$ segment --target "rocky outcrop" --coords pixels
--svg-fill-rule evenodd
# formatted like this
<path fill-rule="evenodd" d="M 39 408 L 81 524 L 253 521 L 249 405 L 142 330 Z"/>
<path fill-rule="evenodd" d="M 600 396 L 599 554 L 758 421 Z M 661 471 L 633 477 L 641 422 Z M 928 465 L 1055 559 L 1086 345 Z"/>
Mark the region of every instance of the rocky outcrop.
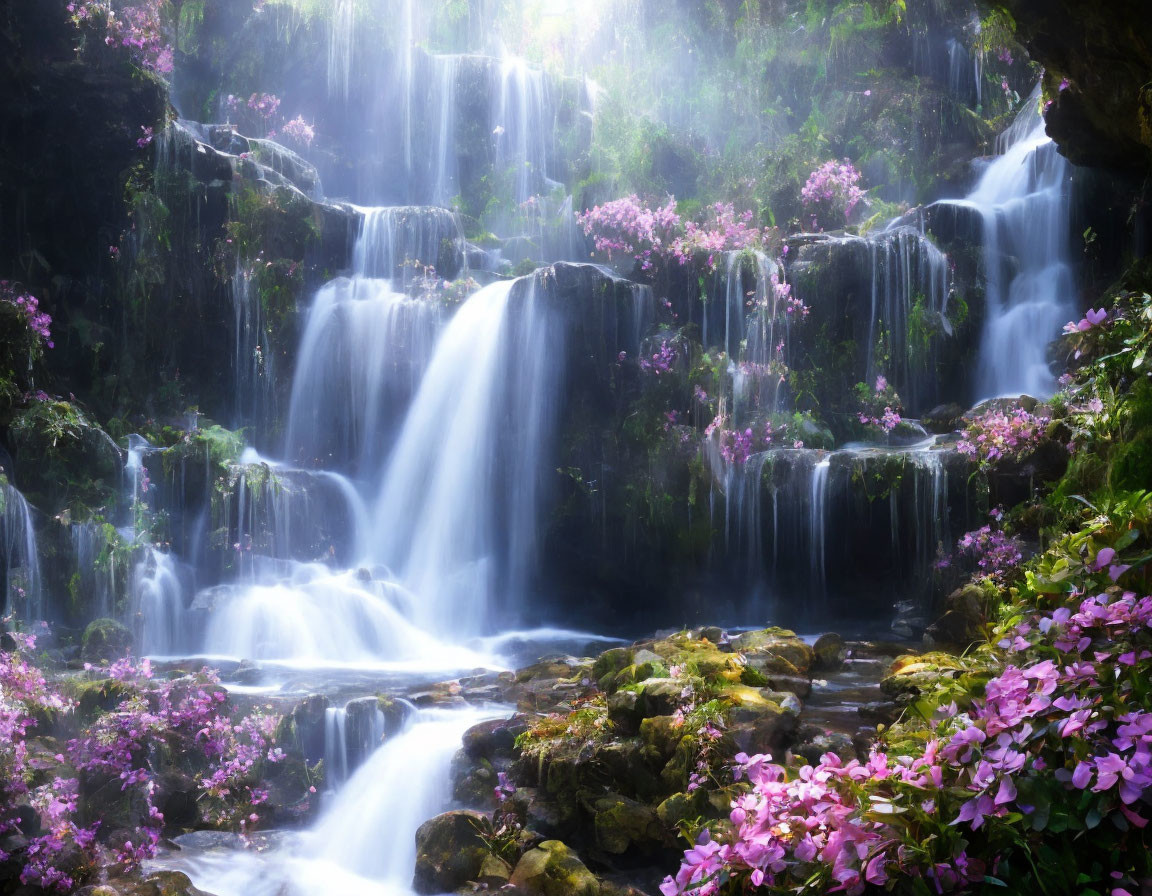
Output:
<path fill-rule="evenodd" d="M 1016 35 L 1036 62 L 1044 66 L 1046 86 L 1054 102 L 1046 114 L 1047 129 L 1064 155 L 1077 165 L 1126 168 L 1146 172 L 1152 170 L 1152 19 L 1143 0 L 1127 0 L 1087 6 L 1071 0 L 998 0 L 997 4 L 1010 12 L 1016 24 Z"/>

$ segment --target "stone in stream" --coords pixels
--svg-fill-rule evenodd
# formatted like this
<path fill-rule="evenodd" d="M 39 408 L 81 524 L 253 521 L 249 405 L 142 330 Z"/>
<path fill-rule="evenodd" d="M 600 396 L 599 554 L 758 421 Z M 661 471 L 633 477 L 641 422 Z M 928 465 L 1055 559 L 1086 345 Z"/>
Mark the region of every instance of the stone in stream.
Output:
<path fill-rule="evenodd" d="M 481 813 L 465 810 L 456 810 L 441 814 L 421 825 L 416 834 L 417 853 L 413 886 L 418 894 L 432 894 L 450 892 L 478 878 L 486 857 L 491 854 L 479 835 L 487 821 Z"/>

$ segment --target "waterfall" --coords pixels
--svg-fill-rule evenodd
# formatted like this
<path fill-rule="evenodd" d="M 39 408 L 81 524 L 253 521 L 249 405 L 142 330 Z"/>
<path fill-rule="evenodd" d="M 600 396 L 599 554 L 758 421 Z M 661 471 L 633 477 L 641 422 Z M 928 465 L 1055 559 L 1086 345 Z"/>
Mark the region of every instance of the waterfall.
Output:
<path fill-rule="evenodd" d="M 0 474 L 0 520 L 2 535 L 0 561 L 3 565 L 4 591 L 2 598 L 4 614 L 14 613 L 18 618 L 30 623 L 44 620 L 46 611 L 44 600 L 40 562 L 31 508 L 24 497 L 4 476 Z"/>
<path fill-rule="evenodd" d="M 947 316 L 950 282 L 948 258 L 929 239 L 912 227 L 897 225 L 867 240 L 871 275 L 871 309 L 869 324 L 865 381 L 873 384 L 879 374 L 885 374 L 894 384 L 909 408 L 927 409 L 936 398 L 937 384 L 932 366 L 939 337 L 952 333 Z M 889 349 L 888 369 L 881 369 L 877 361 L 878 326 L 883 328 Z"/>
<path fill-rule="evenodd" d="M 115 554 L 109 551 L 107 556 L 103 556 L 108 543 L 100 524 L 92 522 L 70 524 L 69 528 L 74 566 L 70 588 L 74 585 L 77 595 L 83 595 L 89 601 L 96 616 L 105 618 L 112 617 L 116 611 L 116 573 Z"/>
<path fill-rule="evenodd" d="M 536 277 L 514 283 L 498 282 L 479 291 L 460 308 L 442 335 L 389 460 L 377 502 L 371 557 L 391 567 L 410 591 L 420 596 L 415 621 L 428 630 L 442 630 L 447 622 L 453 633 L 481 633 L 498 610 L 515 615 L 535 549 L 536 519 L 542 463 L 548 455 L 558 373 L 563 360 L 561 336 L 537 291 Z"/>
<path fill-rule="evenodd" d="M 385 735 L 385 718 L 376 697 L 365 697 L 350 701 L 343 707 L 330 707 L 325 710 L 324 755 L 325 785 L 333 791 L 347 780 L 349 774 L 359 768 L 381 744 Z"/>
<path fill-rule="evenodd" d="M 432 353 L 442 317 L 439 303 L 401 291 L 417 276 L 417 266 L 454 265 L 460 234 L 456 218 L 446 210 L 401 207 L 364 209 L 361 230 L 353 250 L 353 276 L 330 281 L 318 291 L 305 324 L 290 401 L 285 449 L 286 456 L 303 464 L 345 467 L 366 477 L 378 470 Z"/>
<path fill-rule="evenodd" d="M 146 547 L 133 572 L 132 592 L 136 617 L 139 621 L 136 632 L 141 653 L 148 655 L 174 655 L 191 647 L 190 639 L 186 635 L 185 588 L 174 556 L 153 547 Z"/>
<path fill-rule="evenodd" d="M 356 0 L 332 0 L 332 12 L 330 22 L 327 79 L 329 95 L 347 103 L 352 74 L 355 42 L 356 12 Z"/>
<path fill-rule="evenodd" d="M 826 547 L 828 486 L 830 459 L 826 457 L 821 459 L 813 466 L 810 483 L 809 506 L 809 568 L 812 579 L 812 591 L 818 601 L 823 603 L 827 596 L 826 567 Z"/>
<path fill-rule="evenodd" d="M 175 838 L 181 850 L 164 859 L 163 868 L 185 872 L 197 887 L 221 896 L 410 896 L 416 854 L 415 835 L 420 825 L 437 812 L 449 808 L 451 796 L 450 765 L 465 731 L 474 724 L 503 715 L 490 707 L 461 709 L 421 709 L 412 714 L 403 731 L 386 739 L 348 779 L 311 831 L 288 835 L 280 847 L 271 852 L 198 849 L 194 838 Z"/>
<path fill-rule="evenodd" d="M 493 134 L 496 138 L 496 165 L 514 170 L 516 202 L 521 205 L 553 183 L 548 178 L 549 135 L 555 130 L 547 81 L 541 70 L 531 68 L 525 60 L 509 56 L 500 62 L 500 84 L 493 110 Z"/>
<path fill-rule="evenodd" d="M 975 189 L 962 203 L 979 211 L 983 222 L 983 254 L 986 278 L 986 312 L 980 350 L 977 398 L 1025 394 L 1048 398 L 1057 388 L 1047 360 L 1048 345 L 1059 336 L 1063 323 L 1073 314 L 1075 290 L 1071 269 L 1069 180 L 1070 168 L 1044 130 L 1037 90 L 1025 103 L 1019 115 L 998 143 L 1001 154 L 988 166 Z"/>

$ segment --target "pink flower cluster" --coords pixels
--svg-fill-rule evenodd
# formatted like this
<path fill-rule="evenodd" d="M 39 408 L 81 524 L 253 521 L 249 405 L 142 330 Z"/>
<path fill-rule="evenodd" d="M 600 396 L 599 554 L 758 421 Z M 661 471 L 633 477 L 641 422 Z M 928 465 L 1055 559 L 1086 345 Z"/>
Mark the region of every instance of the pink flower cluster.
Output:
<path fill-rule="evenodd" d="M 173 50 L 165 36 L 162 12 L 167 0 L 135 0 L 122 4 L 118 13 L 109 0 L 78 0 L 67 5 L 73 23 L 78 26 L 89 23 L 104 27 L 106 45 L 128 47 L 145 68 L 162 75 L 170 74 L 173 69 Z"/>
<path fill-rule="evenodd" d="M 1152 655 L 1152 598 L 1129 593 L 1091 596 L 1020 622 L 999 645 L 1021 657 L 991 679 L 966 713 L 953 704 L 941 707 L 920 746 L 896 756 L 875 745 L 866 762 L 844 762 L 833 754 L 791 773 L 764 755 L 736 757 L 737 796 L 731 802 L 731 833 L 717 840 L 706 829 L 661 889 L 662 894 L 741 892 L 762 886 L 809 892 L 841 892 L 855 896 L 898 880 L 922 880 L 925 892 L 956 892 L 979 884 L 1003 862 L 1029 875 L 1027 857 L 1047 831 L 1081 831 L 1082 870 L 1098 860 L 1104 868 L 1095 872 L 1113 896 L 1130 896 L 1137 865 L 1116 868 L 1115 831 L 1144 830 L 1150 817 L 1145 795 L 1152 783 L 1152 700 L 1144 684 Z M 1097 827 L 1114 832 L 1095 845 L 1090 834 Z M 1096 880 L 1077 880 L 1079 892 Z"/>
<path fill-rule="evenodd" d="M 23 315 L 30 330 L 49 348 L 54 348 L 54 344 L 51 338 L 50 327 L 53 319 L 47 313 L 39 310 L 39 302 L 36 297 L 25 293 L 18 288 L 15 284 L 8 281 L 0 281 L 0 300 L 17 308 Z"/>
<path fill-rule="evenodd" d="M 970 422 L 966 429 L 965 438 L 957 443 L 957 448 L 961 453 L 983 462 L 994 462 L 1001 459 L 1020 459 L 1035 449 L 1044 439 L 1050 418 L 1043 416 L 1035 416 L 1018 407 L 1010 410 L 989 409 Z"/>
<path fill-rule="evenodd" d="M 640 370 L 657 375 L 671 373 L 676 359 L 676 352 L 674 347 L 668 340 L 662 339 L 658 350 L 646 357 L 641 357 L 639 364 Z"/>
<path fill-rule="evenodd" d="M 131 868 L 154 855 L 164 817 L 153 802 L 156 773 L 151 764 L 160 747 L 174 755 L 197 755 L 204 772 L 198 789 L 209 820 L 220 825 L 238 822 L 241 830 L 260 818 L 252 809 L 266 801 L 268 793 L 256 787 L 264 764 L 281 760 L 281 751 L 272 744 L 277 718 L 257 712 L 235 722 L 228 714 L 225 693 L 212 673 L 155 683 L 148 661 L 120 660 L 105 673 L 125 686 L 125 696 L 116 708 L 100 717 L 49 762 L 34 753 L 28 739 L 37 719 L 53 715 L 66 718 L 73 705 L 54 691 L 26 657 L 35 646 L 35 638 L 13 632 L 16 649 L 0 652 L 0 835 L 17 830 L 18 818 L 29 839 L 18 855 L 22 883 L 62 892 L 71 892 L 95 860 L 97 824 L 79 827 L 76 815 L 81 789 L 92 790 L 116 785 L 142 808 L 141 820 L 131 838 L 108 842 L 118 864 Z M 27 811 L 31 809 L 38 821 L 28 832 Z M 46 783 L 32 788 L 32 782 L 46 779 Z M 0 852 L 0 862 L 12 858 Z"/>
<path fill-rule="evenodd" d="M 1103 324 L 1108 318 L 1108 313 L 1106 309 L 1102 308 L 1098 309 L 1090 309 L 1086 312 L 1085 317 L 1078 322 L 1070 322 L 1065 325 L 1063 331 L 1066 334 L 1073 334 L 1087 331 L 1092 328 Z"/>
<path fill-rule="evenodd" d="M 311 145 L 315 138 L 315 131 L 314 126 L 306 122 L 301 115 L 285 124 L 280 129 L 281 134 L 298 144 L 306 147 Z"/>
<path fill-rule="evenodd" d="M 814 227 L 820 227 L 820 220 L 847 220 L 866 193 L 859 186 L 861 174 L 850 161 L 829 160 L 812 172 L 801 191 L 802 203 L 811 214 Z"/>
<path fill-rule="evenodd" d="M 966 533 L 957 541 L 957 555 L 974 561 L 981 575 L 988 576 L 1001 583 L 1006 582 L 1009 573 L 1017 568 L 1024 561 L 1022 546 L 1018 539 L 988 525 Z"/>
<path fill-rule="evenodd" d="M 777 447 L 787 447 L 790 437 L 786 426 L 777 428 L 770 419 L 759 426 L 733 429 L 728 428 L 728 418 L 724 415 L 717 415 L 705 430 L 705 439 L 715 438 L 722 458 L 730 464 L 745 464 L 754 454 Z M 792 448 L 804 448 L 803 441 L 792 440 Z"/>
<path fill-rule="evenodd" d="M 578 220 L 586 235 L 592 236 L 596 250 L 610 256 L 619 252 L 634 257 L 644 270 L 651 270 L 658 261 L 669 254 L 681 224 L 681 219 L 677 213 L 675 200 L 670 197 L 663 207 L 650 208 L 642 202 L 636 194 L 609 202 L 578 215 Z"/>
<path fill-rule="evenodd" d="M 737 214 L 732 203 L 717 203 L 710 208 L 710 219 L 703 223 L 683 220 L 676 210 L 675 200 L 671 196 L 663 206 L 650 207 L 634 195 L 609 202 L 578 215 L 578 221 L 587 236 L 592 237 L 595 249 L 611 257 L 616 254 L 632 256 L 646 272 L 671 261 L 684 265 L 698 258 L 706 258 L 705 266 L 710 270 L 714 268 L 717 253 L 763 248 L 764 232 L 752 225 L 752 212 Z"/>

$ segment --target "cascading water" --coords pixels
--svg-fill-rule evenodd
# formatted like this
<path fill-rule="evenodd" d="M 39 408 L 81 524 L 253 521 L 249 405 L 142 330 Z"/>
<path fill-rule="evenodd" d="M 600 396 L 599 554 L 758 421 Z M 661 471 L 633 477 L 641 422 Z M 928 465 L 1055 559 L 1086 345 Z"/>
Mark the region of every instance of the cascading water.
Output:
<path fill-rule="evenodd" d="M 309 465 L 345 467 L 367 478 L 381 467 L 386 450 L 432 354 L 441 318 L 441 307 L 435 302 L 414 298 L 401 290 L 417 276 L 416 266 L 458 265 L 459 225 L 446 209 L 400 208 L 363 209 L 363 222 L 353 253 L 353 276 L 332 281 L 319 290 L 310 311 L 300 347 L 287 424 L 286 456 Z"/>
<path fill-rule="evenodd" d="M 37 622 L 46 618 L 42 589 L 42 579 L 36 534 L 31 509 L 24 497 L 4 476 L 0 475 L 0 550 L 0 561 L 3 565 L 4 591 L 2 597 L 4 613 L 14 613 L 19 618 L 29 622 Z"/>
<path fill-rule="evenodd" d="M 501 714 L 491 709 L 472 708 L 463 710 L 426 709 L 415 712 L 402 732 L 386 740 L 347 780 L 312 831 L 290 836 L 274 853 L 196 850 L 194 842 L 175 841 L 183 850 L 161 860 L 163 867 L 186 872 L 196 886 L 219 896 L 410 896 L 415 858 L 415 830 L 435 812 L 448 807 L 451 789 L 449 767 L 464 732 L 471 726 Z"/>
<path fill-rule="evenodd" d="M 471 297 L 456 313 L 440 340 L 389 461 L 377 503 L 374 531 L 367 546 L 371 557 L 391 567 L 410 590 L 419 596 L 416 621 L 427 629 L 439 628 L 448 620 L 456 633 L 481 634 L 496 609 L 514 616 L 534 550 L 541 463 L 548 453 L 558 371 L 563 362 L 561 335 L 537 291 L 535 279 L 492 284 Z"/>
<path fill-rule="evenodd" d="M 1057 387 L 1047 359 L 1048 344 L 1060 334 L 1063 323 L 1072 315 L 1075 294 L 1070 253 L 1070 167 L 1044 129 L 1038 87 L 999 142 L 1000 155 L 989 164 L 978 184 L 962 204 L 978 210 L 983 222 L 983 251 L 986 279 L 986 314 L 980 352 L 977 398 L 1026 394 L 1047 398 Z"/>

